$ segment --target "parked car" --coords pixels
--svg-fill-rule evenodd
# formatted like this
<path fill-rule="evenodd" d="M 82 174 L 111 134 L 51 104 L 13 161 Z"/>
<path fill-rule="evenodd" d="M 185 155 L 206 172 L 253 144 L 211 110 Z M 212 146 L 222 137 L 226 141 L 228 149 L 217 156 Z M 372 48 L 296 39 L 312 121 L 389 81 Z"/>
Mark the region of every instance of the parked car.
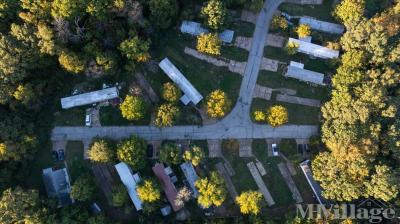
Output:
<path fill-rule="evenodd" d="M 57 151 L 52 151 L 52 157 L 54 162 L 57 162 L 59 159 Z"/>
<path fill-rule="evenodd" d="M 153 158 L 153 154 L 154 148 L 152 144 L 148 144 L 147 146 L 146 155 L 148 158 Z"/>
<path fill-rule="evenodd" d="M 60 161 L 61 161 L 65 160 L 65 154 L 63 149 L 59 149 L 58 152 L 58 157 Z"/>
<path fill-rule="evenodd" d="M 278 151 L 277 145 L 278 144 L 274 143 L 272 145 L 272 150 L 273 156 L 279 156 Z"/>
<path fill-rule="evenodd" d="M 92 122 L 91 115 L 92 114 L 86 114 L 85 119 L 85 126 L 90 127 L 91 127 Z"/>

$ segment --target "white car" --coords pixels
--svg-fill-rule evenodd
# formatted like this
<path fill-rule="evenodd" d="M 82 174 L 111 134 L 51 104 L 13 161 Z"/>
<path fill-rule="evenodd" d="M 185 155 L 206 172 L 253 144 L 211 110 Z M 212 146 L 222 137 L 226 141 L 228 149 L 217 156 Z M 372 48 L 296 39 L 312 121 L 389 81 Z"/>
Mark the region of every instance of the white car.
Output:
<path fill-rule="evenodd" d="M 279 156 L 278 151 L 277 145 L 278 144 L 274 143 L 272 145 L 272 152 L 273 156 Z"/>
<path fill-rule="evenodd" d="M 85 126 L 90 127 L 91 125 L 91 115 L 90 114 L 86 114 L 85 119 Z"/>

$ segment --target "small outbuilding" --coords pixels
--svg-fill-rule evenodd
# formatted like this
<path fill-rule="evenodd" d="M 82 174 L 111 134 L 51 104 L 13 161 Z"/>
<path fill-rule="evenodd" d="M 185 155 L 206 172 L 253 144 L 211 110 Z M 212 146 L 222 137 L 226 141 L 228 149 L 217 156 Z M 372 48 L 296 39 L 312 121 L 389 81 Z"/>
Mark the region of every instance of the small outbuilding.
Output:
<path fill-rule="evenodd" d="M 308 42 L 300 40 L 293 38 L 289 38 L 289 42 L 297 43 L 298 47 L 297 51 L 301 53 L 307 54 L 312 56 L 321 58 L 325 59 L 329 59 L 338 58 L 339 56 L 339 51 L 330 49 L 329 48 L 318 45 Z"/>
<path fill-rule="evenodd" d="M 199 178 L 193 166 L 190 162 L 185 162 L 180 165 L 180 167 L 184 174 L 188 182 L 192 192 L 193 197 L 197 198 L 199 194 L 199 193 L 195 186 L 195 183 Z"/>
<path fill-rule="evenodd" d="M 175 66 L 168 58 L 164 58 L 159 64 L 159 66 L 170 78 L 181 90 L 184 94 L 181 98 L 181 102 L 185 105 L 189 104 L 191 101 L 195 105 L 199 103 L 203 98 L 203 97 L 194 87 L 185 77 Z"/>
<path fill-rule="evenodd" d="M 139 198 L 136 189 L 137 186 L 140 181 L 140 178 L 138 174 L 133 174 L 131 170 L 126 163 L 122 162 L 116 164 L 115 167 L 120 178 L 122 182 L 125 186 L 130 197 L 132 202 L 134 205 L 137 211 L 142 210 L 142 202 Z"/>
<path fill-rule="evenodd" d="M 87 105 L 91 104 L 115 99 L 119 97 L 119 93 L 117 87 L 111 87 L 113 88 L 108 88 L 96 91 L 86 93 L 72 96 L 63 98 L 61 100 L 61 105 L 63 109 L 67 109 L 79 106 Z"/>
<path fill-rule="evenodd" d="M 45 187 L 48 197 L 52 198 L 56 198 L 58 201 L 58 206 L 60 207 L 74 203 L 74 200 L 70 197 L 71 187 L 70 181 L 67 170 L 66 168 L 59 169 L 47 168 L 42 170 L 42 175 Z"/>
<path fill-rule="evenodd" d="M 195 36 L 197 36 L 201 34 L 208 33 L 210 32 L 206 29 L 202 27 L 200 23 L 191 21 L 185 21 L 187 20 L 183 21 L 180 29 L 182 33 L 185 33 Z M 224 30 L 221 34 L 220 32 L 219 35 L 220 40 L 226 43 L 232 43 L 234 35 L 234 31 L 230 30 L 226 29 L 228 30 Z"/>
<path fill-rule="evenodd" d="M 311 17 L 303 16 L 305 17 L 301 17 L 299 21 L 299 24 L 304 24 L 310 26 L 310 28 L 316 30 L 329 33 L 336 34 L 342 34 L 344 31 L 344 26 L 343 26 L 339 24 L 332 23 L 318 20 Z"/>
<path fill-rule="evenodd" d="M 325 85 L 324 80 L 324 74 L 305 69 L 303 64 L 296 62 L 290 62 L 290 64 L 287 68 L 287 70 L 284 74 L 285 77 L 289 77 L 293 78 L 306 82 L 319 85 Z"/>

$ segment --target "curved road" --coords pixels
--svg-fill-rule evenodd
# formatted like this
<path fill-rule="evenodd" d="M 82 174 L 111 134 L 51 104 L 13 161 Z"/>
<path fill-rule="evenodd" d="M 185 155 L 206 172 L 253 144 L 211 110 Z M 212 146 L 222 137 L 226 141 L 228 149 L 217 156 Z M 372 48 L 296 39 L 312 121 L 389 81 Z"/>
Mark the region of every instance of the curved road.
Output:
<path fill-rule="evenodd" d="M 135 134 L 147 140 L 182 139 L 202 139 L 253 138 L 307 138 L 318 132 L 318 127 L 311 125 L 285 125 L 275 128 L 268 125 L 261 125 L 252 123 L 249 117 L 253 91 L 256 84 L 264 51 L 265 44 L 270 22 L 275 11 L 284 0 L 267 0 L 259 14 L 253 36 L 253 40 L 240 90 L 238 101 L 233 109 L 227 117 L 215 124 L 200 126 L 178 126 L 162 128 L 161 129 L 153 126 L 136 126 L 96 127 L 89 128 L 85 127 L 54 127 L 52 134 L 52 140 L 70 140 L 87 141 L 97 136 L 118 139 L 129 137 L 130 135 Z"/>

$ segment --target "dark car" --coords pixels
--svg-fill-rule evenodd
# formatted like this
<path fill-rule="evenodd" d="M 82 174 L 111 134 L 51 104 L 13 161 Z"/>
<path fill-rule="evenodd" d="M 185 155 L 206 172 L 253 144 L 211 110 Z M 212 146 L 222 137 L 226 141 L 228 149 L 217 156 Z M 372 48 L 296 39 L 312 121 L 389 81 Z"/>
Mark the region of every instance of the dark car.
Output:
<path fill-rule="evenodd" d="M 52 151 L 52 157 L 54 162 L 57 162 L 59 160 L 58 153 L 56 151 Z"/>
<path fill-rule="evenodd" d="M 60 161 L 61 161 L 65 160 L 65 154 L 63 149 L 59 149 L 61 150 L 58 150 L 58 157 Z"/>
<path fill-rule="evenodd" d="M 147 147 L 146 154 L 148 158 L 152 158 L 153 156 L 153 154 L 154 148 L 152 144 L 148 144 Z"/>

